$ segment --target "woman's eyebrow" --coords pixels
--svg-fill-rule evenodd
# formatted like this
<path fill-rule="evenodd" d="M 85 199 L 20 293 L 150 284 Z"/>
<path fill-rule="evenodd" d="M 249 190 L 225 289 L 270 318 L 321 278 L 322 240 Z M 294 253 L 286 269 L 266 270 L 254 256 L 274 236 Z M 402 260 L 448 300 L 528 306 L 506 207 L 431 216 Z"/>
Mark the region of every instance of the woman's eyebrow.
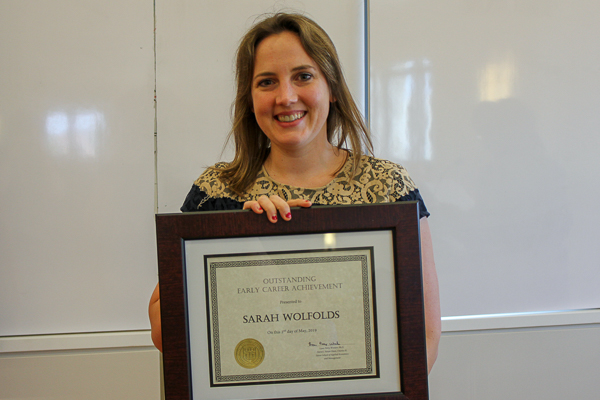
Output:
<path fill-rule="evenodd" d="M 309 69 L 316 70 L 316 68 L 311 65 L 302 65 L 297 67 L 296 67 L 291 70 L 294 71 Z"/>
<path fill-rule="evenodd" d="M 273 72 L 265 71 L 267 72 L 262 72 L 257 74 L 252 78 L 255 79 L 260 77 L 271 76 L 275 75 L 275 73 Z"/>
<path fill-rule="evenodd" d="M 301 66 L 294 67 L 291 72 L 296 72 L 296 71 L 309 69 L 316 70 L 315 66 L 309 65 L 299 65 Z M 274 72 L 266 71 L 254 75 L 253 80 L 260 77 L 271 76 L 277 75 Z"/>

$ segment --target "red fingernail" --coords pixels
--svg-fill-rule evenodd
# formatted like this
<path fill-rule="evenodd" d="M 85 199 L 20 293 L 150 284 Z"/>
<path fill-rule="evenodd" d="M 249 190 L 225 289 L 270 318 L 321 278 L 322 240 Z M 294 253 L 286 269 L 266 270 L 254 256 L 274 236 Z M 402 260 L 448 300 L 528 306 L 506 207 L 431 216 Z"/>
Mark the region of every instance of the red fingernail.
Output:
<path fill-rule="evenodd" d="M 262 211 L 262 209 L 259 205 L 257 209 L 258 211 Z"/>
<path fill-rule="evenodd" d="M 275 215 L 270 218 L 274 221 L 277 221 L 277 216 Z"/>
<path fill-rule="evenodd" d="M 290 212 L 286 214 L 286 218 L 291 219 L 291 212 Z"/>

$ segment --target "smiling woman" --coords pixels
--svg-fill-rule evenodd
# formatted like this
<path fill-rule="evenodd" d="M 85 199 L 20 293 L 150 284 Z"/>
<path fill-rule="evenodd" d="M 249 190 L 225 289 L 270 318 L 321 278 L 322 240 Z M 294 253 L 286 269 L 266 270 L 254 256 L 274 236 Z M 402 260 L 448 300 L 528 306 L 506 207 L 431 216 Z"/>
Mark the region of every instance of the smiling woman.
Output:
<path fill-rule="evenodd" d="M 327 83 L 316 63 L 310 58 L 302 46 L 297 35 L 290 32 L 283 32 L 265 39 L 257 46 L 252 89 L 252 107 L 258 124 L 271 143 L 271 151 L 267 159 L 282 157 L 273 153 L 287 152 L 294 154 L 300 151 L 331 153 L 331 144 L 328 142 L 326 124 L 331 98 Z M 313 146 L 310 150 L 305 147 Z"/>
<path fill-rule="evenodd" d="M 370 136 L 362 117 L 347 87 L 335 48 L 328 35 L 313 21 L 302 15 L 280 13 L 265 18 L 250 29 L 242 40 L 238 49 L 236 66 L 237 94 L 234 103 L 234 119 L 230 136 L 235 142 L 235 156 L 231 163 L 220 162 L 208 169 L 196 180 L 180 210 L 191 211 L 249 209 L 258 214 L 265 214 L 269 222 L 276 223 L 279 215 L 284 221 L 292 220 L 291 206 L 359 204 L 405 201 L 417 201 L 420 205 L 422 254 L 428 360 L 430 369 L 436 359 L 441 327 L 438 288 L 427 218 L 429 214 L 416 186 L 402 166 L 362 154 L 362 150 L 372 151 Z M 150 314 L 155 344 L 161 349 L 159 299 L 158 286 L 151 299 Z M 281 286 L 272 286 L 271 291 L 279 291 Z M 296 290 L 313 290 L 308 287 Z"/>
<path fill-rule="evenodd" d="M 300 62 L 289 67 L 295 74 L 297 88 L 303 80 L 309 86 L 313 86 L 315 76 L 327 86 L 326 136 L 330 151 L 349 147 L 358 159 L 362 154 L 362 148 L 372 152 L 372 144 L 361 114 L 350 93 L 343 75 L 340 62 L 334 45 L 325 31 L 313 21 L 301 15 L 280 13 L 266 18 L 252 27 L 242 39 L 237 54 L 236 67 L 237 91 L 234 106 L 233 126 L 230 136 L 236 143 L 236 153 L 233 160 L 221 173 L 221 177 L 235 193 L 241 194 L 249 190 L 254 185 L 256 177 L 266 162 L 268 167 L 273 158 L 267 161 L 272 148 L 272 144 L 259 125 L 259 121 L 254 112 L 257 89 L 255 79 L 267 74 L 261 81 L 262 88 L 278 83 L 276 74 L 282 66 L 278 63 L 283 57 L 288 65 L 293 61 L 286 56 L 292 55 Z M 315 163 L 303 163 L 282 168 L 289 176 L 292 169 L 295 173 L 304 172 L 308 165 L 322 166 L 321 173 L 332 165 L 323 165 L 320 159 Z M 333 171 L 329 171 L 329 176 L 325 183 L 329 182 L 341 165 L 337 165 Z M 294 108 L 285 111 L 292 111 L 292 116 L 283 114 L 280 121 L 293 118 Z M 282 41 L 294 46 L 292 50 L 281 48 Z M 304 174 L 304 178 L 314 179 L 315 171 L 311 174 Z M 306 182 L 299 187 L 319 187 Z M 268 64 L 279 68 L 274 70 L 264 69 Z M 272 53 L 266 49 L 276 50 L 277 43 L 281 49 Z M 358 165 L 352 167 L 352 174 L 356 173 Z M 303 177 L 295 177 L 298 181 Z M 341 156 L 347 157 L 342 151 Z M 331 154 L 324 156 L 329 159 Z"/>
<path fill-rule="evenodd" d="M 294 33 L 287 31 L 266 38 L 257 46 L 252 87 L 252 103 L 257 123 L 270 142 L 270 151 L 264 164 L 272 178 L 298 186 L 311 187 L 319 187 L 328 183 L 333 177 L 332 171 L 338 171 L 345 160 L 346 152 L 335 151 L 327 136 L 327 118 L 332 98 L 327 82 L 319 67 L 305 51 L 298 36 Z M 301 168 L 294 164 L 294 160 L 303 159 Z"/>

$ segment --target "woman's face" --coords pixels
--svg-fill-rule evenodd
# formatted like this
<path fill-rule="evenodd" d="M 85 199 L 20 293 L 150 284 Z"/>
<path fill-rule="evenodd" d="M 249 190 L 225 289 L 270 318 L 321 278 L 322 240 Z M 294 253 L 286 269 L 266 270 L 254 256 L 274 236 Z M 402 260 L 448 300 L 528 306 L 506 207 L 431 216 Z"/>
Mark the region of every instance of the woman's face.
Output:
<path fill-rule="evenodd" d="M 253 104 L 252 108 L 259 126 L 271 142 L 271 148 L 284 151 L 311 150 L 327 145 L 327 119 L 331 98 L 330 91 L 325 78 L 318 66 L 306 52 L 296 34 L 286 31 L 279 34 L 269 36 L 261 41 L 256 49 L 251 93 Z"/>

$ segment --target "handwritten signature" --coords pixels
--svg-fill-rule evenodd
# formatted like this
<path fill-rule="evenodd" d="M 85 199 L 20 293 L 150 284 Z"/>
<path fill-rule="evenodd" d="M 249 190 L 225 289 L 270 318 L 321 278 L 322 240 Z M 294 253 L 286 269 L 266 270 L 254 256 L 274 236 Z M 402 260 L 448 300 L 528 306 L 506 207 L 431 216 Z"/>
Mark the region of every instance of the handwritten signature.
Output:
<path fill-rule="evenodd" d="M 323 346 L 333 346 L 340 345 L 339 341 L 329 342 L 331 343 L 324 342 L 326 343 L 322 342 L 319 341 L 318 344 L 312 343 L 313 342 L 308 342 L 308 346 L 310 347 Z"/>

